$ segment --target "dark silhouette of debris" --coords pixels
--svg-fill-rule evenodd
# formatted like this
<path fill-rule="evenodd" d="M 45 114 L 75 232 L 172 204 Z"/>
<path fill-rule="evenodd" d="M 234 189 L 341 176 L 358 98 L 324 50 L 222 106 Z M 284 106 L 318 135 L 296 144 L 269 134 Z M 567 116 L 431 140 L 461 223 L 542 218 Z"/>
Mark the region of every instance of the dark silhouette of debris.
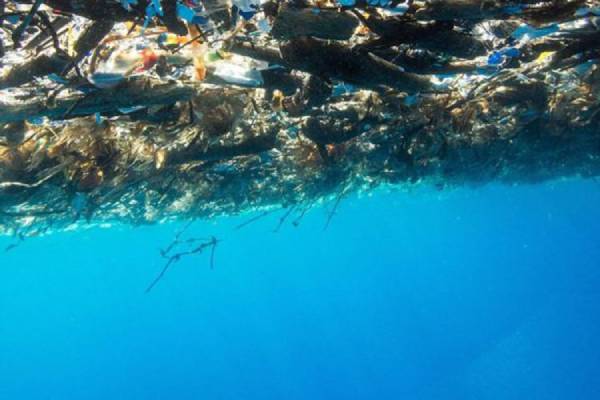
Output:
<path fill-rule="evenodd" d="M 178 238 L 168 246 L 166 251 L 161 251 L 161 255 L 168 260 L 160 272 L 156 277 L 149 285 L 144 292 L 149 293 L 164 276 L 170 267 L 174 264 L 180 261 L 184 257 L 202 253 L 206 248 L 211 248 L 210 261 L 210 270 L 214 269 L 214 260 L 215 248 L 219 242 L 213 235 L 209 240 L 200 242 L 200 244 L 195 244 L 203 239 L 196 238 L 191 238 L 183 241 Z M 169 252 L 173 251 L 173 248 L 181 244 L 185 244 L 192 247 L 190 249 L 175 253 L 170 255 Z"/>
<path fill-rule="evenodd" d="M 279 220 L 278 224 L 274 230 L 274 233 L 280 232 L 279 231 L 288 218 L 295 210 L 297 205 L 293 205 L 288 207 L 284 214 L 279 218 Z"/>
<path fill-rule="evenodd" d="M 340 203 L 346 192 L 345 188 L 338 192 L 340 193 L 336 196 L 334 204 L 331 210 L 329 211 L 325 225 L 323 230 L 327 230 L 331 222 L 331 221 L 335 215 Z"/>

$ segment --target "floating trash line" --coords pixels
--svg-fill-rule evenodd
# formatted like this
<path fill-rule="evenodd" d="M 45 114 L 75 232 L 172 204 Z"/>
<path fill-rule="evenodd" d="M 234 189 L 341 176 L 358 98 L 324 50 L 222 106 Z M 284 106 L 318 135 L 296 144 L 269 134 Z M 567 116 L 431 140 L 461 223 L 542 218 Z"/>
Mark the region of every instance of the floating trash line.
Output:
<path fill-rule="evenodd" d="M 289 207 L 282 219 L 297 225 L 312 205 L 338 197 L 326 223 L 327 227 L 341 200 L 340 193 L 365 192 L 382 185 L 409 187 L 422 184 L 438 189 L 497 182 L 510 184 L 538 182 L 572 176 L 591 177 L 600 175 L 600 22 L 597 1 L 440 1 L 358 0 L 301 2 L 256 0 L 209 1 L 191 0 L 84 1 L 80 0 L 14 1 L 1 3 L 0 16 L 0 234 L 14 234 L 23 226 L 36 226 L 45 231 L 65 229 L 76 224 L 121 222 L 136 225 L 170 220 L 206 218 Z M 39 210 L 65 210 L 45 213 Z"/>

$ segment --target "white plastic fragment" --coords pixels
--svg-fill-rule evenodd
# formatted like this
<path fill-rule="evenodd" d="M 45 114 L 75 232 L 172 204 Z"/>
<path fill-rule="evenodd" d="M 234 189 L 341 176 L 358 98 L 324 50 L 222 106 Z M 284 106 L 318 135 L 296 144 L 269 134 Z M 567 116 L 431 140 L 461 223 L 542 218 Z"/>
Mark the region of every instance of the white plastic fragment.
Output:
<path fill-rule="evenodd" d="M 216 69 L 215 67 L 214 75 L 229 83 L 245 86 L 256 87 L 263 85 L 263 79 L 261 73 L 256 69 L 230 63 L 226 62 L 215 63 Z"/>

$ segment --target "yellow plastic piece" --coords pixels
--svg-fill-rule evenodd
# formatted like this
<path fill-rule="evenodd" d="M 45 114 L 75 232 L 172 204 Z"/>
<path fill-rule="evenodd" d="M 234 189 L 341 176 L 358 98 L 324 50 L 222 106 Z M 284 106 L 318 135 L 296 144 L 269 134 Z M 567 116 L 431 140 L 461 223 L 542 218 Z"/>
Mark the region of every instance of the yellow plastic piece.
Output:
<path fill-rule="evenodd" d="M 535 62 L 538 63 L 542 63 L 547 61 L 553 56 L 555 52 L 551 51 L 543 51 L 536 60 Z"/>

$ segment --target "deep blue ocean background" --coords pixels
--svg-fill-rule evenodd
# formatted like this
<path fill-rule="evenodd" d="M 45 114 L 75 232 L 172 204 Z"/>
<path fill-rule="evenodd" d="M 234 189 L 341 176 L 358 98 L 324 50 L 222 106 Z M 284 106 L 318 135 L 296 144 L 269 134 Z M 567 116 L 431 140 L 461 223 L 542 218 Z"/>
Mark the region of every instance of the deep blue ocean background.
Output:
<path fill-rule="evenodd" d="M 370 196 L 344 198 L 327 231 L 323 229 L 331 203 L 310 211 L 297 228 L 288 223 L 277 233 L 273 233 L 282 212 L 272 214 L 238 231 L 232 229 L 251 215 L 196 222 L 188 231 L 190 236 L 215 235 L 223 240 L 215 252 L 215 269 L 210 271 L 208 254 L 182 259 L 148 295 L 143 291 L 164 264 L 158 249 L 167 245 L 184 222 L 132 228 L 119 226 L 74 231 L 27 239 L 10 252 L 0 252 L 0 399 L 245 399 L 529 399 L 600 399 L 600 185 L 590 179 L 526 186 L 488 186 L 447 191 L 416 190 L 411 192 L 382 190 Z M 0 238 L 0 249 L 16 241 L 12 238 Z"/>

